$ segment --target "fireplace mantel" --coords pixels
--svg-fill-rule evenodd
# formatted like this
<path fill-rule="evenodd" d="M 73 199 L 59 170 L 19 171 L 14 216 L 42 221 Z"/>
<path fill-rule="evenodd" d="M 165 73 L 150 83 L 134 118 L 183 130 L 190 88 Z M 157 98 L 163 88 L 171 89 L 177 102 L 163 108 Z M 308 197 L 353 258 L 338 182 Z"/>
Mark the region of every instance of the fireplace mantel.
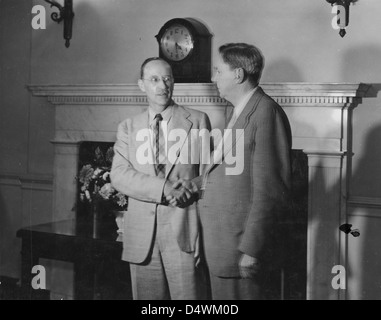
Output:
<path fill-rule="evenodd" d="M 260 86 L 283 107 L 289 117 L 293 131 L 293 148 L 309 151 L 347 151 L 347 124 L 352 119 L 340 119 L 351 115 L 346 111 L 358 105 L 369 89 L 369 85 L 361 83 L 264 83 Z M 144 93 L 140 91 L 137 84 L 101 84 L 97 85 L 28 85 L 29 90 L 36 96 L 45 96 L 56 108 L 56 131 L 54 141 L 59 142 L 100 141 L 114 141 L 116 127 L 121 120 L 138 112 L 147 106 L 147 101 Z M 210 116 L 213 127 L 224 128 L 226 115 L 231 107 L 228 102 L 220 97 L 215 84 L 175 84 L 174 99 L 177 103 L 207 112 Z"/>
<path fill-rule="evenodd" d="M 101 105 L 117 104 L 128 105 L 137 105 L 146 104 L 146 100 L 145 95 L 136 84 L 104 84 L 92 85 L 29 85 L 28 88 L 35 96 L 46 96 L 52 104 L 59 105 L 69 105 L 73 104 L 84 105 L 90 104 Z M 362 83 L 264 83 L 261 86 L 265 92 L 275 99 L 278 103 L 291 104 L 321 104 L 333 106 L 338 103 L 353 103 L 356 99 L 364 97 L 370 86 Z M 179 103 L 192 104 L 196 101 L 202 104 L 216 104 L 226 105 L 226 101 L 220 98 L 215 84 L 201 83 L 193 84 L 175 84 L 174 97 Z"/>
<path fill-rule="evenodd" d="M 307 299 L 345 299 L 345 290 L 336 290 L 331 287 L 333 265 L 347 266 L 347 235 L 339 231 L 339 226 L 347 221 L 347 198 L 351 174 L 352 142 L 352 110 L 362 102 L 371 86 L 361 83 L 263 83 L 260 87 L 283 107 L 291 123 L 293 139 L 293 149 L 301 149 L 307 154 L 309 170 L 308 238 L 307 249 Z M 140 112 L 148 106 L 145 96 L 135 84 L 103 85 L 29 85 L 28 88 L 34 96 L 46 97 L 55 109 L 55 136 L 52 142 L 55 148 L 53 212 L 55 221 L 74 217 L 73 206 L 76 194 L 75 176 L 78 165 L 78 146 L 80 141 L 114 141 L 118 123 L 124 119 Z M 209 115 L 213 127 L 224 128 L 230 104 L 219 97 L 218 91 L 214 84 L 176 84 L 173 98 L 179 104 L 204 111 Z"/>

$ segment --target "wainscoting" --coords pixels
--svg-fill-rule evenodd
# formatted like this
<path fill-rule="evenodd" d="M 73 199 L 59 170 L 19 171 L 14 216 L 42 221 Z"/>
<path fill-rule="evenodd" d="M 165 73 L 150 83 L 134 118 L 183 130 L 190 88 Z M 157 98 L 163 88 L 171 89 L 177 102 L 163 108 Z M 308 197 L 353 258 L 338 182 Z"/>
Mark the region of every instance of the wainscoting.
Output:
<path fill-rule="evenodd" d="M 348 256 L 347 277 L 347 298 L 353 300 L 372 300 L 380 298 L 381 276 L 379 271 L 381 267 L 381 248 L 378 243 L 381 227 L 381 198 L 375 198 L 358 196 L 356 197 L 350 197 L 348 201 L 348 223 L 352 224 L 352 228 L 360 230 L 360 236 L 356 238 L 352 236 L 348 236 Z"/>
<path fill-rule="evenodd" d="M 1 239 L 2 252 L 4 259 L 0 259 L 0 275 L 5 275 L 12 278 L 20 278 L 20 257 L 21 243 L 16 237 L 16 233 L 19 227 L 48 222 L 52 220 L 52 211 L 53 177 L 44 175 L 21 175 L 0 173 L 0 224 L 8 227 L 2 230 Z M 36 212 L 40 214 L 32 214 Z"/>

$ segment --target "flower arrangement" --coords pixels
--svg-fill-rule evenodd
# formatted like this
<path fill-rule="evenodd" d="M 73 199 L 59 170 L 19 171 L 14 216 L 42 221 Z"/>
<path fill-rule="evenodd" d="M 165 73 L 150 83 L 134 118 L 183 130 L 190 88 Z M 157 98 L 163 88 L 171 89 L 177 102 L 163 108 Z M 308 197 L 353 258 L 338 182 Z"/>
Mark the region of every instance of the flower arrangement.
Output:
<path fill-rule="evenodd" d="M 78 178 L 80 189 L 79 198 L 81 202 L 88 203 L 101 200 L 107 203 L 110 209 L 123 211 L 127 210 L 128 202 L 128 197 L 125 195 L 119 192 L 112 186 L 110 178 L 110 173 L 112 161 L 114 154 L 113 148 L 111 146 L 103 153 L 99 145 L 95 150 L 93 159 L 84 164 L 80 170 Z"/>

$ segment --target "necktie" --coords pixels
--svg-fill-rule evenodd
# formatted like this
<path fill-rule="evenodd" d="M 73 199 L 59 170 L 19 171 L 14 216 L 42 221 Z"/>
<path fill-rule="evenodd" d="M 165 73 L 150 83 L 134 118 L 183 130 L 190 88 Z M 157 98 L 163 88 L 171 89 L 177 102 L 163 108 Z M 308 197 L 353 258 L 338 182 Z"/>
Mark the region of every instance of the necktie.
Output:
<path fill-rule="evenodd" d="M 155 159 L 155 165 L 156 175 L 160 177 L 165 177 L 166 162 L 165 145 L 163 130 L 161 128 L 161 122 L 163 119 L 161 114 L 156 114 L 154 120 L 155 120 L 154 131 L 153 129 L 154 137 Z"/>
<path fill-rule="evenodd" d="M 236 121 L 236 116 L 235 109 L 233 109 L 231 114 L 230 115 L 228 124 L 226 128 L 229 129 L 231 129 L 234 125 Z"/>
<path fill-rule="evenodd" d="M 221 140 L 215 149 L 212 154 L 212 161 L 216 160 L 215 164 L 216 163 L 220 163 L 222 160 L 223 154 L 223 150 L 224 150 L 228 147 L 227 143 L 228 139 L 228 136 L 230 139 L 232 128 L 235 123 L 237 118 L 236 115 L 234 108 L 228 118 L 228 123 L 226 127 L 226 129 L 231 129 L 229 130 L 225 130 L 223 136 Z"/>
<path fill-rule="evenodd" d="M 201 188 L 200 197 L 202 199 L 204 191 L 206 187 L 207 180 L 209 172 L 211 171 L 215 164 L 220 164 L 223 159 L 223 154 L 224 150 L 229 149 L 229 146 L 227 142 L 228 141 L 228 137 L 230 138 L 232 127 L 233 127 L 237 119 L 236 114 L 234 109 L 233 109 L 228 118 L 228 124 L 225 129 L 231 129 L 230 131 L 224 131 L 224 134 L 216 149 L 212 152 L 211 157 L 211 164 L 207 166 L 203 174 L 202 184 Z"/>

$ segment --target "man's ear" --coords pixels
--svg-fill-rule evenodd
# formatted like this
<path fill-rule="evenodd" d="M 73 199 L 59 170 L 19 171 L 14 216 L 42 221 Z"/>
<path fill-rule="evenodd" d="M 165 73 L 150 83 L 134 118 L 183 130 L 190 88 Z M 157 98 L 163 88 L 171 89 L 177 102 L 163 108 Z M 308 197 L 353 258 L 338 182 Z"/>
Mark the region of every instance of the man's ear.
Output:
<path fill-rule="evenodd" d="M 138 85 L 140 89 L 142 92 L 146 92 L 144 83 L 142 79 L 139 79 L 138 81 Z"/>
<path fill-rule="evenodd" d="M 235 69 L 235 78 L 237 83 L 241 83 L 244 82 L 245 78 L 245 73 L 243 69 L 244 68 L 239 68 Z"/>

